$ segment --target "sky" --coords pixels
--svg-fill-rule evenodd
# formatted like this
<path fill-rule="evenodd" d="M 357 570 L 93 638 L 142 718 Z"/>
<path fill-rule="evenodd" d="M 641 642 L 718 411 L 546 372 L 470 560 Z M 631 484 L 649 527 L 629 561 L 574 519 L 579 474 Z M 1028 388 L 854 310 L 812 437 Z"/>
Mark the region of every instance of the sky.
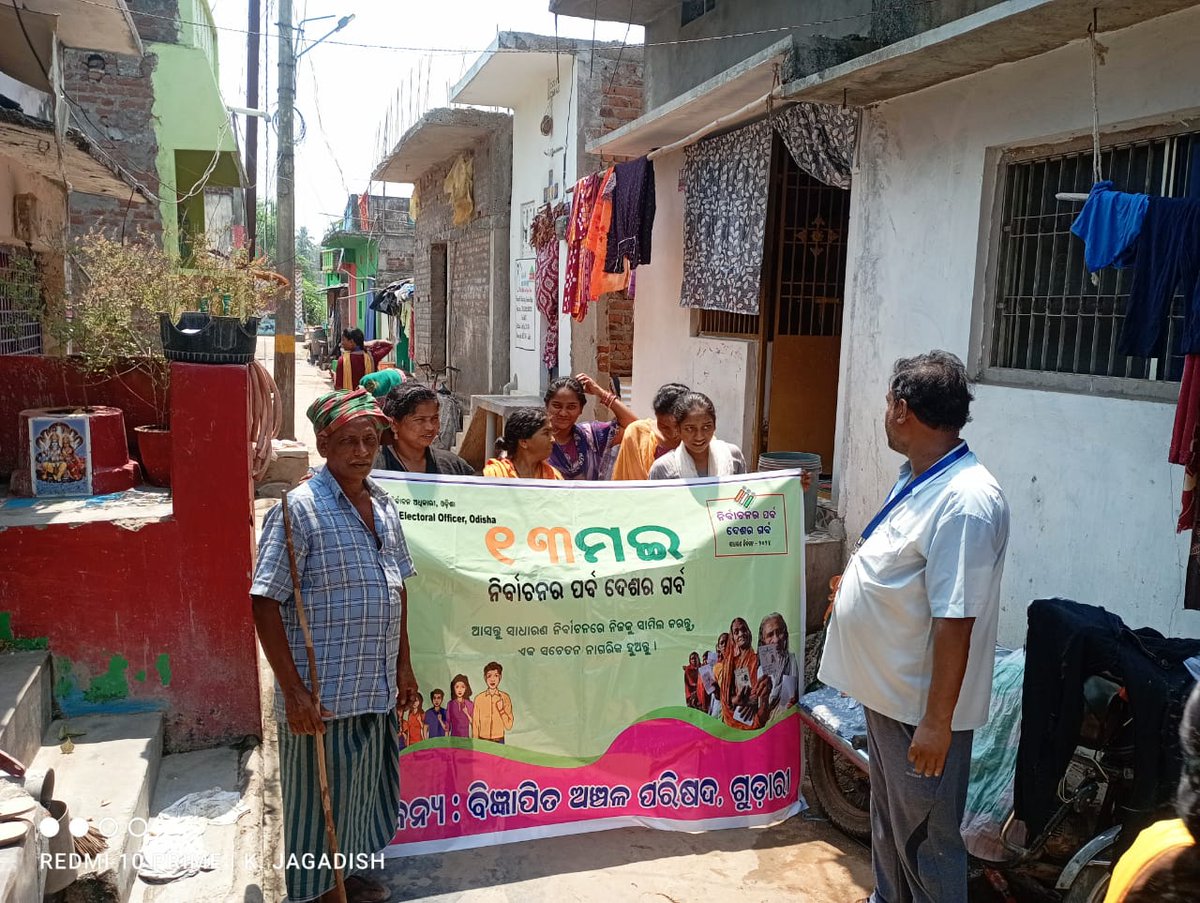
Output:
<path fill-rule="evenodd" d="M 556 18 L 548 12 L 547 0 L 293 0 L 295 21 L 330 15 L 332 19 L 308 22 L 304 27 L 305 38 L 312 42 L 333 28 L 339 17 L 355 14 L 349 26 L 301 56 L 297 73 L 297 136 L 304 132 L 296 147 L 296 225 L 305 226 L 320 239 L 333 219 L 341 219 L 348 195 L 369 189 L 383 194 L 385 186 L 368 180 L 382 153 L 380 127 L 392 109 L 390 145 L 423 111 L 445 105 L 449 87 L 459 80 L 502 29 L 554 35 Z M 222 91 L 227 105 L 245 107 L 247 0 L 209 0 L 218 30 Z M 269 56 L 263 65 L 259 107 L 273 114 L 276 108 L 278 0 L 261 0 L 270 34 L 262 39 Z M 259 197 L 274 197 L 278 140 L 272 126 L 265 132 L 260 119 Z M 643 29 L 623 23 L 600 22 L 595 25 L 596 40 L 642 42 Z M 592 38 L 593 21 L 560 16 L 557 31 L 563 37 Z M 410 189 L 388 184 L 387 194 L 408 194 Z M 244 117 L 238 117 L 239 143 L 244 147 Z M 380 47 L 346 46 L 351 44 L 384 45 Z"/>

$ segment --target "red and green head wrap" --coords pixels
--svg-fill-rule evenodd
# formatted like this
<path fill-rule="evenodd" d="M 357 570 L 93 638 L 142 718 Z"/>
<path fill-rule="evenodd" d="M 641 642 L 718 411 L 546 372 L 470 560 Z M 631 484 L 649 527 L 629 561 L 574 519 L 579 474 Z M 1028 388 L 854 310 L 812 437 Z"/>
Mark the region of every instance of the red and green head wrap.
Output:
<path fill-rule="evenodd" d="M 361 417 L 371 417 L 379 431 L 390 425 L 390 420 L 383 412 L 370 392 L 362 388 L 351 391 L 335 391 L 324 394 L 315 399 L 307 410 L 307 416 L 312 423 L 318 437 L 328 437 L 351 421 Z"/>

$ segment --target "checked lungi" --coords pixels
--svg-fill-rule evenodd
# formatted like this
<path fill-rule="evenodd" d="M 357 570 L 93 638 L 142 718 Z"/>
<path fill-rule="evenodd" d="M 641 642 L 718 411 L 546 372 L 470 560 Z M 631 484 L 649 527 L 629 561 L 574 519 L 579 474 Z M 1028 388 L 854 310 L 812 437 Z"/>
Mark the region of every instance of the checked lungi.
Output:
<path fill-rule="evenodd" d="M 340 858 L 347 863 L 345 877 L 366 870 L 371 856 L 382 851 L 391 842 L 397 830 L 400 797 L 398 719 L 394 710 L 385 713 L 365 714 L 326 722 L 324 738 L 331 800 Z M 284 870 L 289 903 L 312 901 L 335 886 L 334 872 L 330 865 L 317 768 L 315 736 L 292 734 L 285 721 L 279 725 L 280 758 L 285 844 Z"/>

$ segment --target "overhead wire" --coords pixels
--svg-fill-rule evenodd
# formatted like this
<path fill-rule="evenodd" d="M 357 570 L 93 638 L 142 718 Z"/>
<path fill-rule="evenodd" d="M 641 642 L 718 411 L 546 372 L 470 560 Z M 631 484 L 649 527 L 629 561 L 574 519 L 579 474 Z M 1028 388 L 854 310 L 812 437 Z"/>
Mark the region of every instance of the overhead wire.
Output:
<path fill-rule="evenodd" d="M 764 35 L 788 32 L 811 27 L 867 19 L 881 12 L 892 10 L 910 11 L 915 6 L 930 6 L 943 0 L 909 0 L 909 2 L 882 5 L 864 12 L 831 17 L 769 28 L 726 34 L 677 39 L 670 41 L 643 42 L 642 46 L 650 48 L 704 44 Z M 424 47 L 356 42 L 332 39 L 322 42 L 326 45 L 397 52 L 438 53 L 457 55 L 478 53 L 479 49 L 439 47 Z M 209 23 L 193 22 L 180 17 L 138 12 L 134 16 L 196 25 Z M 122 8 L 95 0 L 73 0 L 75 2 L 121 12 Z M 494 49 L 498 53 L 539 53 L 544 51 L 533 48 L 501 48 Z M 249 29 L 227 26 L 212 25 L 215 29 L 241 34 L 253 34 Z M 277 38 L 279 34 L 263 30 L 260 35 L 269 38 Z"/>

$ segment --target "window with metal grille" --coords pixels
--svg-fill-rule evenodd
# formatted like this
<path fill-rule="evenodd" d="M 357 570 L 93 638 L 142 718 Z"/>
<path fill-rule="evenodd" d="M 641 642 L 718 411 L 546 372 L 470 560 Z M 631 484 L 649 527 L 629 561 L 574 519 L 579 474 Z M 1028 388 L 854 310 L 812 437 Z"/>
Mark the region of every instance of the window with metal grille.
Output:
<path fill-rule="evenodd" d="M 741 314 L 717 310 L 701 309 L 699 313 L 699 334 L 703 336 L 720 337 L 758 338 L 760 328 L 758 315 Z"/>
<path fill-rule="evenodd" d="M 42 354 L 42 333 L 39 315 L 42 299 L 38 275 L 36 255 L 22 248 L 0 245 L 0 354 Z"/>
<path fill-rule="evenodd" d="M 1178 345 L 1183 323 L 1183 295 L 1177 295 L 1172 305 L 1164 354 L 1154 358 L 1127 357 L 1117 350 L 1133 274 L 1131 269 L 1104 269 L 1093 278 L 1086 270 L 1083 243 L 1069 231 L 1082 206 L 1078 202 L 1055 200 L 1059 192 L 1086 193 L 1093 183 L 1092 150 L 1073 147 L 1062 153 L 1033 157 L 1013 155 L 1004 163 L 998 264 L 994 304 L 985 345 L 990 368 L 1064 375 L 1047 380 L 1049 385 L 1060 388 L 1118 389 L 1119 383 L 1096 384 L 1094 377 L 1136 381 L 1130 387 L 1160 384 L 1164 393 L 1172 391 L 1167 384 L 1181 380 L 1183 364 Z M 1119 190 L 1171 197 L 1189 196 L 1200 191 L 1200 172 L 1200 131 L 1134 140 L 1118 140 L 1101 149 L 1102 171 Z"/>
<path fill-rule="evenodd" d="M 682 0 L 681 5 L 681 26 L 685 26 L 689 24 L 715 8 L 716 0 Z"/>

